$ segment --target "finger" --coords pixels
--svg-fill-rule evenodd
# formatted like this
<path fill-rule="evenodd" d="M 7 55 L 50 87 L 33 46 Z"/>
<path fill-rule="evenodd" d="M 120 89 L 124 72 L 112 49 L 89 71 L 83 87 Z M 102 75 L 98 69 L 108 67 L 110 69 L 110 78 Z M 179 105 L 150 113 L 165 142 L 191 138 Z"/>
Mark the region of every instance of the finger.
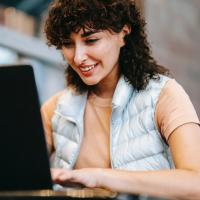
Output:
<path fill-rule="evenodd" d="M 60 179 L 58 180 L 65 182 L 63 181 L 68 181 L 72 179 L 72 175 L 71 171 L 63 171 L 63 172 L 59 174 L 58 178 Z"/>
<path fill-rule="evenodd" d="M 66 182 L 71 180 L 72 176 L 71 170 L 59 169 L 54 169 L 51 171 L 52 175 L 52 179 L 54 183 L 65 184 Z"/>
<path fill-rule="evenodd" d="M 67 170 L 61 169 L 51 169 L 51 175 L 53 180 L 57 179 L 58 178 L 64 174 L 65 174 L 65 171 Z"/>

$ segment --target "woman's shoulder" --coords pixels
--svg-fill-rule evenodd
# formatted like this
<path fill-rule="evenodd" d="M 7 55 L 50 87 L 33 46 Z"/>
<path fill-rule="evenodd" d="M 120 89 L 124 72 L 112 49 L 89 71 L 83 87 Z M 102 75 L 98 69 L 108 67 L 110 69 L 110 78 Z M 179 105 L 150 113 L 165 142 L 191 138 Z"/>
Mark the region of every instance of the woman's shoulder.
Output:
<path fill-rule="evenodd" d="M 175 80 L 173 79 L 172 78 L 165 75 L 163 75 L 159 74 L 159 76 L 158 74 L 156 78 L 154 78 L 150 79 L 150 80 L 146 88 L 149 89 L 155 88 L 159 88 L 161 89 L 165 86 L 168 81 Z"/>
<path fill-rule="evenodd" d="M 66 90 L 61 90 L 63 91 L 60 91 L 55 94 L 45 101 L 41 108 L 41 110 L 46 112 L 47 113 L 52 113 L 55 109 L 58 101 L 60 97 L 64 95 L 66 92 Z"/>
<path fill-rule="evenodd" d="M 159 75 L 155 78 L 150 79 L 146 87 L 142 90 L 137 93 L 136 92 L 136 97 L 147 103 L 148 101 L 150 105 L 153 101 L 153 105 L 156 105 L 157 100 L 160 95 L 160 94 L 167 84 L 168 83 L 175 79 L 173 79 L 167 76 L 161 75 Z"/>
<path fill-rule="evenodd" d="M 84 106 L 87 99 L 87 92 L 83 93 L 80 93 L 73 89 L 68 87 L 64 90 L 60 92 L 59 92 L 46 101 L 43 105 L 41 109 L 43 110 L 41 111 L 47 113 L 47 115 L 52 117 L 56 110 L 57 115 L 58 114 L 67 116 L 68 115 L 72 115 L 72 113 L 79 112 Z"/>

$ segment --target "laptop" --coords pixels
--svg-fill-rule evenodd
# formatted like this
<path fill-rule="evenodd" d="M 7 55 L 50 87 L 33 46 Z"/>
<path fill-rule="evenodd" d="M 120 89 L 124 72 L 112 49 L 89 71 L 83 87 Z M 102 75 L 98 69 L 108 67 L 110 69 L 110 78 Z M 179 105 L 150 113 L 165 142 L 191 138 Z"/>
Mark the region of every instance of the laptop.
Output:
<path fill-rule="evenodd" d="M 51 178 L 49 161 L 44 134 L 40 111 L 40 107 L 33 69 L 30 65 L 24 65 L 2 66 L 0 64 L 0 197 L 29 197 L 46 196 L 60 197 L 87 198 L 92 198 L 96 199 L 103 198 L 114 198 L 117 194 L 111 191 L 99 188 L 89 189 L 91 188 L 83 188 L 78 185 L 72 183 L 66 184 L 65 188 L 62 188 L 58 185 L 53 185 Z"/>
<path fill-rule="evenodd" d="M 13 66 L 0 66 L 0 191 L 21 190 L 31 190 L 52 189 L 52 185 L 49 162 L 40 112 L 40 107 L 33 69 L 28 65 L 17 65 Z"/>

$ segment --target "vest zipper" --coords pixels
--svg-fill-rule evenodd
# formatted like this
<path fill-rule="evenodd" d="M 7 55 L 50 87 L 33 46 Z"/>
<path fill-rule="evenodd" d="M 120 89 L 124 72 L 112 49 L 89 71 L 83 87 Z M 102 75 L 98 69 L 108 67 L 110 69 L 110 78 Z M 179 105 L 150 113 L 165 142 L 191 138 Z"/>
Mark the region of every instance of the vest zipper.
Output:
<path fill-rule="evenodd" d="M 80 135 L 80 143 L 78 143 L 78 147 L 74 157 L 71 164 L 71 169 L 73 169 L 78 157 L 80 150 L 83 139 L 83 129 L 81 132 L 81 129 L 78 125 L 78 123 L 75 123 L 77 127 L 78 131 Z"/>

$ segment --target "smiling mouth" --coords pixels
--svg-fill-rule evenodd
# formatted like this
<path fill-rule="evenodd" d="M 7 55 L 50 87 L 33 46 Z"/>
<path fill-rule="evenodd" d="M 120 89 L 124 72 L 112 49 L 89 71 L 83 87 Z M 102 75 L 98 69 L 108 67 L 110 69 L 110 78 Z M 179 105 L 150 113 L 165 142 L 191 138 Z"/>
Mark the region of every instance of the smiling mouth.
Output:
<path fill-rule="evenodd" d="M 82 67 L 80 67 L 80 70 L 83 72 L 88 72 L 95 68 L 97 66 L 97 62 L 96 64 L 88 66 Z"/>

